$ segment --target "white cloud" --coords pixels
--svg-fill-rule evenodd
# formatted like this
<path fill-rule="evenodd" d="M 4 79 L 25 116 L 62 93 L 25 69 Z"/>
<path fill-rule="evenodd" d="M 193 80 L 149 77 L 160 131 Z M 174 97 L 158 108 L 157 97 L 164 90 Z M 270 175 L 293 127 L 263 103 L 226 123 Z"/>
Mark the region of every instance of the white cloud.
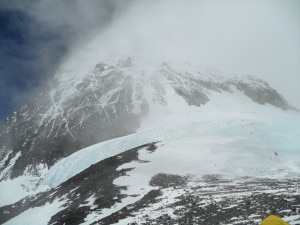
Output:
<path fill-rule="evenodd" d="M 234 73 L 249 74 L 265 79 L 277 90 L 286 97 L 288 101 L 300 108 L 300 2 L 296 0 L 289 0 L 279 1 L 267 0 L 263 1 L 257 0 L 248 1 L 244 0 L 154 0 L 150 1 L 144 0 L 127 1 L 107 0 L 100 1 L 96 0 L 83 1 L 77 0 L 71 2 L 55 0 L 48 1 L 44 0 L 34 1 L 23 2 L 7 1 L 5 7 L 20 9 L 27 12 L 47 28 L 59 32 L 61 27 L 69 27 L 78 38 L 70 40 L 77 43 L 68 46 L 72 48 L 79 48 L 98 32 L 96 40 L 97 50 L 102 54 L 108 54 L 116 52 L 138 57 L 146 57 L 162 59 L 174 58 L 197 62 L 204 67 L 211 67 Z M 49 45 L 37 50 L 42 56 L 46 55 Z M 46 71 L 53 64 L 44 66 Z"/>
<path fill-rule="evenodd" d="M 299 13 L 300 3 L 292 0 L 282 1 L 223 1 L 219 0 L 212 1 L 206 0 L 200 1 L 167 0 L 163 1 L 135 1 L 128 10 L 118 17 L 107 30 L 99 36 L 99 51 L 103 52 L 106 48 L 106 53 L 119 52 L 137 57 L 174 58 L 181 58 L 185 60 L 196 61 L 205 67 L 213 67 L 230 72 L 244 74 L 250 74 L 265 79 L 291 102 L 300 108 L 300 59 L 300 17 Z"/>

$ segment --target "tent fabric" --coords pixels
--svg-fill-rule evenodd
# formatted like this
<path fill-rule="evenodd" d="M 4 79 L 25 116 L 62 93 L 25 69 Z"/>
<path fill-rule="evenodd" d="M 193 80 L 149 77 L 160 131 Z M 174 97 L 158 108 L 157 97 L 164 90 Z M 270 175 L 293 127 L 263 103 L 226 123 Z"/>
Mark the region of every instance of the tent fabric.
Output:
<path fill-rule="evenodd" d="M 262 225 L 290 225 L 290 224 L 286 222 L 279 217 L 274 215 L 271 215 L 267 217 L 259 224 Z"/>

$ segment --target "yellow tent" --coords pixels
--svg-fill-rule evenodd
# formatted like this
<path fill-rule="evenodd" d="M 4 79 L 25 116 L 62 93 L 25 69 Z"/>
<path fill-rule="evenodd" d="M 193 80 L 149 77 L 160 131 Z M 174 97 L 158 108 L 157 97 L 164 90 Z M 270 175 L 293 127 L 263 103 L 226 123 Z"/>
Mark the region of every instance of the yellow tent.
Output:
<path fill-rule="evenodd" d="M 279 217 L 274 215 L 271 215 L 267 217 L 259 224 L 262 225 L 290 225 L 290 224 L 286 222 Z"/>

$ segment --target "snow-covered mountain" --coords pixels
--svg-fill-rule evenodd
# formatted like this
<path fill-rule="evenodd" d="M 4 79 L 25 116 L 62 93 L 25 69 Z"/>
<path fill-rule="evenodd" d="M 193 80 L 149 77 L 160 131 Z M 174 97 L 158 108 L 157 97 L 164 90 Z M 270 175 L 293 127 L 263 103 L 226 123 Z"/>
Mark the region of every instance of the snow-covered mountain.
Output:
<path fill-rule="evenodd" d="M 258 210 L 255 204 L 259 204 L 261 198 L 274 198 L 275 194 L 281 206 L 276 209 L 285 215 L 300 204 L 298 179 L 300 170 L 300 119 L 299 112 L 294 108 L 275 90 L 264 81 L 250 76 L 236 76 L 213 70 L 205 70 L 194 64 L 173 61 L 157 62 L 125 57 L 116 57 L 95 62 L 77 61 L 76 66 L 72 61 L 63 65 L 42 93 L 33 102 L 8 117 L 2 127 L 0 139 L 0 157 L 1 187 L 0 202 L 1 224 L 20 224 L 20 220 L 29 224 L 119 224 L 136 223 L 199 224 L 220 224 L 221 219 L 227 223 L 241 224 L 244 220 L 253 225 L 268 212 L 268 203 Z M 290 200 L 285 204 L 280 203 L 287 195 Z M 207 215 L 217 215 L 215 220 L 208 219 Z M 288 191 L 282 190 L 285 184 L 289 184 Z M 266 184 L 257 178 L 267 178 Z M 268 191 L 268 185 L 273 185 L 273 191 Z M 244 207 L 246 201 L 254 202 Z M 252 213 L 244 214 L 245 209 Z"/>
<path fill-rule="evenodd" d="M 32 171 L 41 167 L 50 167 L 58 160 L 92 144 L 133 133 L 140 127 L 141 120 L 148 114 L 149 110 L 157 106 L 168 106 L 182 102 L 182 107 L 203 105 L 208 102 L 212 93 L 219 92 L 233 92 L 233 88 L 239 90 L 254 101 L 260 104 L 268 103 L 286 110 L 291 108 L 281 95 L 280 95 L 265 82 L 249 77 L 242 79 L 233 78 L 225 79 L 219 71 L 204 71 L 192 65 L 185 63 L 178 63 L 165 62 L 158 66 L 150 64 L 134 65 L 130 57 L 124 60 L 100 62 L 84 75 L 76 75 L 76 71 L 60 71 L 47 88 L 32 104 L 25 106 L 11 116 L 7 118 L 1 132 L 1 169 L 3 177 L 17 177 L 27 171 Z"/>

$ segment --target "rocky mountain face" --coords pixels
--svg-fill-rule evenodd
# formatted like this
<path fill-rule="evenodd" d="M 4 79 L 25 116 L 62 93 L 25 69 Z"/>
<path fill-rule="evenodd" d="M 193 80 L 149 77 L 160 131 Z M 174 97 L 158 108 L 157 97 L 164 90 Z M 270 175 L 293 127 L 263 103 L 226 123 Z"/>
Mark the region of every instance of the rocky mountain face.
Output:
<path fill-rule="evenodd" d="M 239 78 L 222 76 L 222 72 L 201 69 L 196 66 L 185 63 L 163 62 L 153 67 L 136 65 L 134 59 L 126 58 L 115 61 L 101 61 L 83 75 L 78 76 L 75 71 L 65 71 L 61 69 L 46 87 L 42 93 L 30 104 L 26 105 L 6 119 L 1 128 L 0 139 L 0 165 L 1 179 L 14 178 L 26 173 L 38 173 L 41 168 L 49 168 L 57 161 L 83 148 L 96 143 L 133 133 L 139 128 L 141 120 L 146 117 L 153 106 L 165 106 L 170 104 L 168 97 L 169 93 L 176 95 L 185 101 L 187 106 L 195 106 L 200 107 L 210 101 L 210 94 L 214 92 L 231 92 L 236 89 L 242 92 L 256 103 L 263 104 L 271 104 L 284 110 L 293 109 L 277 91 L 272 88 L 264 81 L 251 77 Z"/>

